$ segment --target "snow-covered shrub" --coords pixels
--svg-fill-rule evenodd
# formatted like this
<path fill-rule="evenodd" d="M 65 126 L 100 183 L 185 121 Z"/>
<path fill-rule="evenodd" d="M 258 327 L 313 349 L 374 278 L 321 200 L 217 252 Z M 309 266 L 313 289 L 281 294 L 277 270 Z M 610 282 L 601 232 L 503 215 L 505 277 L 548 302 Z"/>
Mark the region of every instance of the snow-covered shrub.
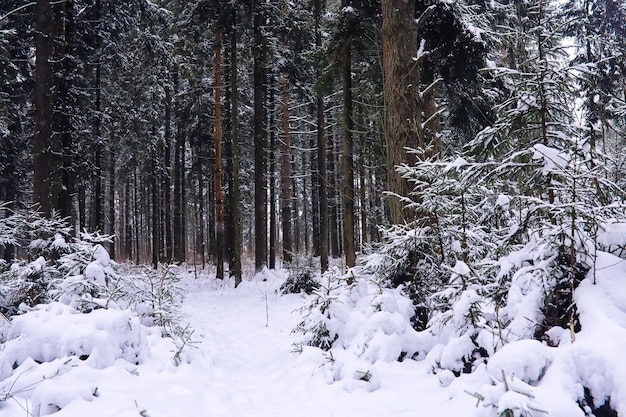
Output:
<path fill-rule="evenodd" d="M 310 256 L 302 254 L 293 254 L 290 262 L 285 265 L 285 267 L 288 272 L 288 276 L 280 289 L 281 293 L 285 294 L 292 293 L 303 293 L 310 294 L 321 286 L 317 280 L 319 267 L 314 261 L 314 258 Z"/>
<path fill-rule="evenodd" d="M 303 351 L 305 346 L 312 346 L 326 352 L 324 370 L 327 382 L 344 381 L 348 390 L 360 387 L 370 390 L 378 388 L 378 379 L 375 366 L 376 361 L 391 362 L 415 357 L 428 350 L 429 337 L 420 337 L 410 324 L 414 311 L 412 302 L 399 288 L 386 288 L 383 282 L 371 280 L 371 276 L 362 275 L 356 270 L 351 270 L 345 275 L 336 269 L 332 269 L 323 275 L 321 287 L 314 292 L 314 296 L 308 304 L 303 307 L 303 320 L 294 331 L 304 334 L 298 350 Z"/>
<path fill-rule="evenodd" d="M 176 332 L 182 318 L 180 306 L 183 299 L 183 290 L 178 284 L 182 278 L 175 271 L 176 266 L 172 264 L 163 265 L 157 270 L 147 269 L 141 274 L 133 277 L 128 281 L 129 288 L 125 293 L 134 310 L 138 312 L 143 324 L 150 326 L 161 326 L 165 335 L 171 335 Z"/>
<path fill-rule="evenodd" d="M 15 262 L 7 269 L 0 274 L 0 312 L 8 316 L 16 314 L 22 305 L 31 306 L 48 301 L 48 292 L 49 278 L 45 272 L 46 266 L 46 260 L 41 257 L 32 262 Z"/>
<path fill-rule="evenodd" d="M 44 218 L 39 212 L 27 210 L 13 213 L 7 217 L 0 219 L 0 228 L 5 232 L 0 239 L 0 245 L 11 245 L 16 248 L 15 254 L 19 255 L 14 262 L 0 266 L 0 311 L 11 315 L 17 312 L 20 304 L 32 307 L 39 303 L 44 303 L 54 299 L 75 305 L 82 303 L 84 308 L 89 309 L 106 304 L 96 300 L 110 298 L 112 277 L 116 277 L 109 256 L 102 244 L 110 241 L 110 237 L 105 235 L 83 233 L 80 238 L 70 237 L 71 228 L 53 212 L 51 218 Z"/>
<path fill-rule="evenodd" d="M 76 357 L 89 366 L 99 368 L 110 366 L 118 359 L 123 359 L 131 363 L 140 363 L 147 353 L 146 349 L 147 343 L 145 329 L 134 314 L 128 310 L 94 310 L 88 313 L 82 313 L 65 304 L 55 303 L 39 305 L 27 313 L 14 317 L 8 339 L 0 353 L 0 381 L 9 377 L 18 366 L 31 359 L 39 363 L 50 362 L 59 359 Z"/>

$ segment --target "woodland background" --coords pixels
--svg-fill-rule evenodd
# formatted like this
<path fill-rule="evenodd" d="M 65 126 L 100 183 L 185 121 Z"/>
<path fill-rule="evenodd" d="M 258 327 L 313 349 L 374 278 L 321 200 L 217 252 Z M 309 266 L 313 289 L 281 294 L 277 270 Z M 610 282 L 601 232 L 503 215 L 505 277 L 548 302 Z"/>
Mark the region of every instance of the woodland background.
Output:
<path fill-rule="evenodd" d="M 626 17 L 623 3 L 612 0 L 555 2 L 544 0 L 430 2 L 376 1 L 148 1 L 81 0 L 25 2 L 9 0 L 0 5 L 0 196 L 5 214 L 37 203 L 45 216 L 54 212 L 69 220 L 74 231 L 96 230 L 116 236 L 108 249 L 113 258 L 144 262 L 217 262 L 220 277 L 226 260 L 232 274 L 240 277 L 242 253 L 254 253 L 256 268 L 275 265 L 277 253 L 288 261 L 294 252 L 321 256 L 322 271 L 328 267 L 328 257 L 345 257 L 346 264 L 353 267 L 356 253 L 382 237 L 379 227 L 422 218 L 436 223 L 432 208 L 403 210 L 400 196 L 408 196 L 413 188 L 394 168 L 405 163 L 472 157 L 476 163 L 501 163 L 539 144 L 560 150 L 577 148 L 589 153 L 584 158 L 589 169 L 603 169 L 585 184 L 606 204 L 613 199 L 600 185 L 600 177 L 622 188 L 625 81 Z M 520 194 L 555 202 L 550 175 L 537 176 L 531 168 L 518 170 L 511 182 L 490 186 L 495 193 Z M 17 247 L 2 250 L 9 260 Z M 405 146 L 421 150 L 407 155 Z M 533 165 L 533 157 L 519 162 Z"/>

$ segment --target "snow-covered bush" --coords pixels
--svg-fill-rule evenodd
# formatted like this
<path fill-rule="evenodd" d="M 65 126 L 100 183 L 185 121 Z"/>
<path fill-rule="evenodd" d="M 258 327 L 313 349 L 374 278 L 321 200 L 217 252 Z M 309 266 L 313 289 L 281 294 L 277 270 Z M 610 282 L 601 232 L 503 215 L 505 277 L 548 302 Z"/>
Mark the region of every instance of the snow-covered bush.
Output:
<path fill-rule="evenodd" d="M 376 362 L 391 362 L 416 357 L 428 350 L 429 337 L 420 337 L 410 324 L 414 311 L 412 301 L 398 288 L 387 288 L 382 281 L 374 281 L 354 270 L 349 270 L 347 274 L 343 274 L 337 269 L 331 269 L 323 275 L 320 288 L 314 292 L 314 297 L 302 308 L 303 320 L 294 331 L 304 334 L 297 350 L 304 351 L 307 346 L 315 347 L 325 352 L 324 372 L 327 382 L 342 381 L 346 389 L 351 390 L 360 387 L 369 390 L 377 389 L 379 383 L 375 366 Z"/>
<path fill-rule="evenodd" d="M 321 286 L 317 280 L 319 276 L 318 271 L 320 266 L 315 264 L 314 258 L 308 255 L 300 254 L 292 254 L 292 260 L 285 265 L 285 267 L 288 272 L 288 276 L 280 289 L 281 293 L 285 294 L 292 293 L 303 293 L 310 294 Z"/>
<path fill-rule="evenodd" d="M 96 368 L 111 366 L 118 359 L 123 359 L 131 363 L 140 363 L 147 353 L 145 350 L 147 345 L 145 329 L 139 322 L 138 318 L 128 310 L 94 310 L 88 313 L 82 313 L 64 304 L 55 302 L 40 305 L 28 312 L 13 318 L 11 329 L 0 356 L 0 381 L 11 375 L 14 369 L 30 358 L 40 363 L 66 358 L 75 357 Z"/>

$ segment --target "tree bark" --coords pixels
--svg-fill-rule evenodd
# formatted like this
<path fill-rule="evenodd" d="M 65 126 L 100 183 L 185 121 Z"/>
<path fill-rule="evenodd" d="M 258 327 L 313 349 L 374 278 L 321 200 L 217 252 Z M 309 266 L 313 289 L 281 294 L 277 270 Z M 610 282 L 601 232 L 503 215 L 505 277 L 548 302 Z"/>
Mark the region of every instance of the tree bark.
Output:
<path fill-rule="evenodd" d="M 163 185 L 164 199 L 164 212 L 165 252 L 166 260 L 169 264 L 174 261 L 173 251 L 174 245 L 172 231 L 172 215 L 171 182 L 172 176 L 171 155 L 172 133 L 172 104 L 171 89 L 169 83 L 169 76 L 165 88 L 165 120 L 164 155 L 165 169 Z"/>
<path fill-rule="evenodd" d="M 293 247 L 292 242 L 292 216 L 291 203 L 292 191 L 291 166 L 291 140 L 289 120 L 289 74 L 283 70 L 282 77 L 282 121 L 283 141 L 282 164 L 282 184 L 281 195 L 282 199 L 281 206 L 283 241 L 283 262 L 290 262 L 292 258 Z"/>
<path fill-rule="evenodd" d="M 266 41 L 262 32 L 265 21 L 264 2 L 257 0 L 255 4 L 254 19 L 254 67 L 253 72 L 254 94 L 254 106 L 253 129 L 255 150 L 255 269 L 259 272 L 267 263 L 268 254 L 267 247 L 267 189 L 266 160 L 267 136 L 265 103 L 266 89 Z"/>
<path fill-rule="evenodd" d="M 391 192 L 401 196 L 408 196 L 410 190 L 408 182 L 394 168 L 405 162 L 409 162 L 405 147 L 418 147 L 423 145 L 420 133 L 421 129 L 421 116 L 418 105 L 420 76 L 418 65 L 414 60 L 417 50 L 417 25 L 415 21 L 415 2 L 403 0 L 382 0 L 382 20 L 384 89 L 386 118 L 386 132 L 388 159 L 388 187 Z M 391 222 L 397 224 L 405 220 L 402 202 L 392 196 L 389 200 L 390 218 Z"/>
<path fill-rule="evenodd" d="M 269 154 L 269 174 L 268 178 L 269 184 L 269 194 L 270 198 L 269 205 L 269 269 L 275 269 L 276 255 L 277 231 L 276 182 L 276 137 L 275 120 L 274 116 L 275 112 L 275 97 L 274 88 L 269 88 L 269 104 L 270 108 L 269 115 L 269 125 L 271 128 L 269 133 L 270 137 Z M 274 80 L 272 76 L 272 85 Z"/>
<path fill-rule="evenodd" d="M 343 215 L 343 222 L 344 252 L 347 267 L 354 267 L 356 258 L 355 249 L 354 222 L 354 179 L 353 156 L 353 114 L 351 64 L 351 35 L 346 33 L 341 45 L 340 54 L 342 58 L 341 67 L 341 73 L 343 94 L 342 127 L 342 169 L 343 173 L 342 190 L 342 196 L 344 212 Z"/>
<path fill-rule="evenodd" d="M 60 137 L 54 133 L 54 123 L 55 83 L 53 59 L 55 32 L 54 11 L 50 0 L 37 0 L 35 30 L 36 59 L 35 66 L 35 127 L 33 149 L 33 197 L 44 216 L 50 216 L 54 210 L 58 210 L 61 187 L 61 170 L 62 162 L 59 157 L 62 150 Z"/>
<path fill-rule="evenodd" d="M 329 256 L 329 240 L 328 197 L 327 158 L 324 107 L 324 101 L 322 93 L 318 93 L 316 101 L 317 117 L 316 116 L 317 156 L 318 180 L 319 185 L 318 190 L 319 212 L 319 244 L 321 271 L 325 272 L 329 266 L 328 254 Z M 316 38 L 316 50 L 321 50 L 322 46 L 322 32 L 321 28 L 322 0 L 314 0 L 314 11 Z M 318 80 L 322 78 L 322 70 L 318 68 L 316 72 L 316 77 Z"/>
<path fill-rule="evenodd" d="M 215 34 L 215 190 L 216 212 L 216 256 L 217 266 L 216 279 L 224 279 L 224 219 L 223 206 L 222 183 L 222 135 L 221 112 L 221 40 L 222 34 L 221 29 L 217 28 Z"/>
<path fill-rule="evenodd" d="M 174 184 L 173 197 L 174 201 L 173 212 L 173 242 L 174 246 L 173 251 L 174 260 L 181 263 L 186 261 L 186 241 L 185 218 L 186 211 L 185 184 L 185 171 L 184 167 L 185 149 L 184 123 L 182 114 L 177 101 L 174 102 L 176 117 L 177 129 L 176 134 L 174 156 L 174 169 L 173 174 Z M 175 97 L 179 92 L 179 79 L 178 68 L 175 68 L 172 75 L 173 79 L 173 88 Z"/>
<path fill-rule="evenodd" d="M 239 175 L 240 163 L 238 113 L 239 112 L 238 101 L 239 94 L 238 89 L 238 83 L 237 34 L 237 28 L 236 21 L 237 11 L 234 6 L 231 11 L 232 17 L 231 44 L 231 133 L 230 137 L 232 153 L 232 165 L 233 187 L 231 191 L 234 229 L 233 250 L 233 268 L 231 272 L 235 279 L 235 286 L 238 286 L 242 281 L 242 267 L 241 263 L 242 249 L 242 228 L 240 188 L 240 175 Z"/>

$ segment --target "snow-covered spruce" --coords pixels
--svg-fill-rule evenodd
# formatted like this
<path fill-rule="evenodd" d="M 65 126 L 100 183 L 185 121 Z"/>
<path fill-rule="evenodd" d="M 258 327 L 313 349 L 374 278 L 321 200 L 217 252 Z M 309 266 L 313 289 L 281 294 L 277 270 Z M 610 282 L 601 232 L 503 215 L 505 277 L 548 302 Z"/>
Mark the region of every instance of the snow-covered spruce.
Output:
<path fill-rule="evenodd" d="M 314 297 L 302 308 L 303 320 L 295 330 L 303 335 L 297 350 L 302 352 L 314 349 L 326 358 L 322 369 L 327 383 L 338 381 L 349 391 L 358 388 L 369 390 L 377 389 L 380 383 L 376 369 L 376 362 L 390 362 L 418 356 L 427 350 L 429 338 L 420 336 L 411 326 L 411 319 L 414 314 L 413 303 L 400 289 L 385 287 L 382 281 L 375 281 L 372 276 L 363 275 L 356 269 L 343 274 L 336 267 L 323 274 L 321 287 L 314 292 Z"/>

